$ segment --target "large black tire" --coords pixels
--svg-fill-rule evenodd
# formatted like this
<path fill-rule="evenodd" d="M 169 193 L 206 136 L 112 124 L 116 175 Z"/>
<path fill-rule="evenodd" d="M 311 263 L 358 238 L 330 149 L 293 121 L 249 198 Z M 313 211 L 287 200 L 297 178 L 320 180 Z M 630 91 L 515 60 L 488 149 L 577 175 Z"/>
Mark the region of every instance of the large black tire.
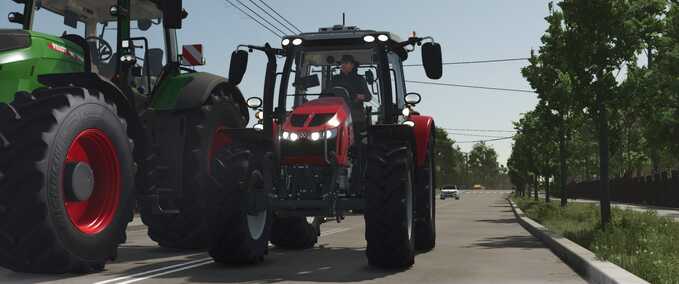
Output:
<path fill-rule="evenodd" d="M 415 252 L 414 245 L 414 234 L 413 213 L 414 209 L 413 176 L 412 166 L 413 160 L 411 152 L 407 147 L 386 147 L 374 146 L 370 152 L 367 175 L 366 202 L 366 211 L 365 215 L 367 248 L 366 253 L 370 265 L 381 268 L 394 269 L 406 268 L 413 265 Z"/>
<path fill-rule="evenodd" d="M 211 241 L 209 253 L 216 262 L 227 264 L 254 264 L 262 261 L 267 252 L 271 231 L 271 214 L 268 204 L 268 195 L 265 191 L 263 178 L 260 164 L 247 148 L 232 145 L 224 148 L 218 152 L 213 167 L 213 174 L 216 186 L 220 189 L 220 196 L 209 212 L 213 213 L 211 220 Z M 259 202 L 259 210 L 252 210 L 254 202 Z M 254 194 L 261 194 L 259 200 Z"/>
<path fill-rule="evenodd" d="M 305 249 L 312 248 L 317 243 L 319 234 L 317 221 L 314 217 L 314 221 L 310 223 L 305 216 L 290 216 L 288 217 L 275 217 L 273 223 L 272 228 L 271 243 L 280 248 L 289 249 Z"/>
<path fill-rule="evenodd" d="M 133 212 L 134 164 L 132 156 L 133 145 L 126 132 L 126 122 L 118 114 L 116 106 L 109 102 L 98 91 L 67 87 L 36 91 L 33 95 L 22 93 L 9 105 L 0 103 L 0 265 L 14 271 L 38 273 L 78 273 L 100 271 L 107 261 L 115 258 L 119 244 L 125 242 L 125 231 Z M 104 202 L 95 207 L 94 194 L 88 200 L 86 213 L 94 212 L 91 219 L 81 214 L 82 219 L 68 210 L 65 202 L 69 201 L 68 208 L 72 209 L 73 200 L 67 200 L 62 181 L 67 161 L 73 161 L 76 147 L 92 167 L 95 194 L 102 194 Z M 90 220 L 101 220 L 101 225 L 97 225 Z M 98 208 L 110 208 L 103 211 Z"/>
<path fill-rule="evenodd" d="M 435 191 L 435 176 L 434 171 L 435 167 L 435 163 L 433 155 L 434 143 L 433 137 L 431 136 L 427 150 L 425 163 L 424 167 L 416 169 L 417 182 L 415 187 L 416 197 L 415 242 L 415 248 L 418 250 L 428 251 L 434 249 L 436 242 L 436 225 L 435 220 L 436 216 Z"/>
<path fill-rule="evenodd" d="M 183 155 L 181 168 L 182 182 L 181 195 L 174 197 L 162 197 L 161 206 L 176 207 L 180 210 L 178 214 L 157 214 L 153 212 L 153 208 L 149 208 L 150 203 L 142 203 L 141 214 L 142 220 L 148 227 L 148 236 L 162 247 L 181 249 L 206 249 L 209 244 L 209 229 L 207 207 L 207 202 L 216 198 L 216 193 L 206 180 L 211 159 L 211 150 L 216 138 L 216 130 L 221 127 L 238 128 L 243 127 L 246 122 L 242 116 L 238 105 L 228 94 L 225 88 L 219 87 L 214 90 L 209 100 L 200 108 L 186 111 L 146 113 L 143 117 L 147 122 L 148 127 L 153 127 L 155 120 L 162 124 L 164 120 L 174 119 L 178 116 L 184 116 L 186 132 L 183 151 L 174 152 L 170 151 L 162 152 L 166 157 L 162 158 L 160 147 L 162 143 L 171 143 L 172 137 L 162 137 L 163 131 L 152 131 L 155 136 L 151 137 L 152 151 L 147 159 L 146 176 L 149 181 L 148 188 L 175 188 L 179 186 L 173 183 L 167 169 L 171 167 L 172 159 L 166 156 L 176 154 Z"/>

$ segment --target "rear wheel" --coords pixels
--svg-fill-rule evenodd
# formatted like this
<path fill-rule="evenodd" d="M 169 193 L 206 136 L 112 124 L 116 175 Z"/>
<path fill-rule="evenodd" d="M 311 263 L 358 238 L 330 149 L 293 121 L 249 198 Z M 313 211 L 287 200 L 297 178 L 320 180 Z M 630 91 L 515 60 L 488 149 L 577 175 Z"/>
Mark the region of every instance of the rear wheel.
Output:
<path fill-rule="evenodd" d="M 271 241 L 276 247 L 287 249 L 305 249 L 312 248 L 317 243 L 319 234 L 319 217 L 290 216 L 288 217 L 275 217 L 273 223 Z"/>
<path fill-rule="evenodd" d="M 148 227 L 148 235 L 161 246 L 182 249 L 203 249 L 209 246 L 209 234 L 207 202 L 216 198 L 217 194 L 206 179 L 212 158 L 215 152 L 229 142 L 227 138 L 220 135 L 218 130 L 225 127 L 242 127 L 244 122 L 237 104 L 222 89 L 217 87 L 205 105 L 198 109 L 181 112 L 149 113 L 143 117 L 157 122 L 147 122 L 147 125 L 163 127 L 163 121 L 178 119 L 184 122 L 180 125 L 187 131 L 184 136 L 183 147 L 175 150 L 172 145 L 162 145 L 176 140 L 171 132 L 166 132 L 156 129 L 152 130 L 153 152 L 148 159 L 147 176 L 150 181 L 149 188 L 169 188 L 182 193 L 172 196 L 161 196 L 161 207 L 179 209 L 177 214 L 159 214 L 153 211 L 149 203 L 142 203 L 141 218 Z M 177 167 L 175 155 L 183 155 L 179 169 L 172 171 L 173 167 Z M 172 175 L 181 175 L 180 179 Z"/>
<path fill-rule="evenodd" d="M 417 182 L 415 190 L 416 194 L 416 209 L 417 217 L 415 223 L 415 248 L 419 250 L 430 250 L 435 247 L 436 239 L 436 227 L 435 218 L 436 214 L 434 189 L 435 185 L 435 180 L 434 171 L 435 167 L 433 154 L 432 150 L 434 149 L 433 137 L 430 137 L 430 141 L 427 150 L 425 163 L 424 167 L 416 169 L 417 175 Z"/>
<path fill-rule="evenodd" d="M 373 147 L 370 152 L 370 159 L 368 165 L 368 181 L 366 193 L 366 211 L 365 215 L 367 248 L 366 253 L 370 265 L 383 268 L 405 268 L 414 264 L 414 235 L 413 212 L 414 200 L 412 173 L 412 155 L 408 147 Z"/>
<path fill-rule="evenodd" d="M 115 258 L 118 245 L 124 242 L 127 223 L 132 217 L 134 177 L 131 139 L 127 137 L 126 122 L 118 115 L 117 108 L 96 91 L 77 88 L 57 88 L 39 91 L 33 96 L 26 93 L 19 95 L 11 105 L 0 105 L 0 265 L 16 271 L 46 273 L 89 272 L 103 269 L 105 262 Z"/>
<path fill-rule="evenodd" d="M 217 153 L 212 168 L 212 174 L 214 178 L 214 184 L 219 190 L 219 196 L 211 206 L 211 240 L 209 253 L 215 261 L 227 264 L 252 264 L 262 261 L 264 256 L 268 251 L 268 246 L 271 230 L 271 215 L 268 209 L 268 195 L 265 188 L 261 168 L 251 152 L 243 147 L 231 145 L 225 147 Z"/>

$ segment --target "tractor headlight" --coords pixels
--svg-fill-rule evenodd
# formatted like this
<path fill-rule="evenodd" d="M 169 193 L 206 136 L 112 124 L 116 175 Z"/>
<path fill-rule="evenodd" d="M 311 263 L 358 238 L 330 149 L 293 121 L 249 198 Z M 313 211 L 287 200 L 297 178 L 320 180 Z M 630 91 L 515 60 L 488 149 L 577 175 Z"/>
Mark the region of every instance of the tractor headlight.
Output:
<path fill-rule="evenodd" d="M 289 141 L 294 142 L 298 140 L 299 139 L 299 135 L 293 132 L 289 134 Z"/>
<path fill-rule="evenodd" d="M 336 137 L 338 132 L 338 130 L 337 128 L 333 128 L 325 131 L 325 139 L 332 139 Z"/>
<path fill-rule="evenodd" d="M 285 130 L 282 134 L 282 136 L 281 136 L 283 140 L 288 140 L 290 136 L 290 133 L 286 131 Z"/>
<path fill-rule="evenodd" d="M 288 46 L 290 43 L 290 39 L 286 38 L 287 39 L 283 39 L 281 43 L 283 47 L 284 46 Z"/>
<path fill-rule="evenodd" d="M 257 124 L 256 124 L 252 127 L 256 130 L 260 131 L 264 129 L 264 128 L 263 124 L 259 123 Z"/>
<path fill-rule="evenodd" d="M 294 46 L 298 46 L 302 44 L 303 40 L 301 38 L 297 38 L 293 40 L 292 43 Z"/>
<path fill-rule="evenodd" d="M 403 116 L 408 117 L 411 113 L 411 109 L 409 107 L 405 107 L 404 109 L 403 107 L 402 114 Z"/>
<path fill-rule="evenodd" d="M 389 37 L 388 36 L 384 34 L 379 34 L 381 35 L 378 35 L 377 39 L 382 42 L 385 42 L 389 40 Z"/>
<path fill-rule="evenodd" d="M 310 140 L 315 142 L 316 141 L 320 140 L 321 137 L 321 133 L 319 132 L 312 132 L 310 135 Z"/>
<path fill-rule="evenodd" d="M 262 111 L 258 111 L 255 113 L 255 117 L 260 120 L 263 120 L 264 118 L 264 113 Z"/>
<path fill-rule="evenodd" d="M 367 35 L 363 37 L 363 40 L 367 43 L 371 43 L 375 41 L 375 37 L 372 35 Z"/>

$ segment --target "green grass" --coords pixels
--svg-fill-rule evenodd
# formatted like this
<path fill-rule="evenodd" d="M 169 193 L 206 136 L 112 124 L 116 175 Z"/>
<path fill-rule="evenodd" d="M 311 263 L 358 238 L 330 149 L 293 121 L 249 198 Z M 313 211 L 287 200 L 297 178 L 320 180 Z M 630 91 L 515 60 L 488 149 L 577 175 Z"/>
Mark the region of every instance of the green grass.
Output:
<path fill-rule="evenodd" d="M 542 200 L 537 202 L 528 198 L 513 198 L 514 202 L 524 211 L 527 216 L 555 232 L 577 243 L 593 252 L 598 258 L 609 261 L 652 283 L 679 283 L 679 224 L 669 218 L 657 216 L 656 212 L 639 212 L 628 210 L 612 209 L 612 223 L 603 230 L 600 221 L 600 214 L 599 207 L 593 204 L 573 203 L 562 209 L 557 202 L 548 204 Z"/>

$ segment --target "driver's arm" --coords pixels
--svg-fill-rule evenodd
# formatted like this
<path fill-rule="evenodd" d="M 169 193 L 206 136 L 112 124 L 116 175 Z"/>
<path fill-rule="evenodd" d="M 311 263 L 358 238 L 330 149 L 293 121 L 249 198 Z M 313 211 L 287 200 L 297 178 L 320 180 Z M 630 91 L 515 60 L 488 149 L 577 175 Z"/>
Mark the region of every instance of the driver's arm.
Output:
<path fill-rule="evenodd" d="M 358 83 L 359 85 L 360 92 L 358 94 L 363 96 L 363 101 L 366 102 L 371 101 L 372 99 L 372 95 L 368 86 L 368 84 L 366 80 L 362 77 L 358 77 L 360 78 Z"/>

